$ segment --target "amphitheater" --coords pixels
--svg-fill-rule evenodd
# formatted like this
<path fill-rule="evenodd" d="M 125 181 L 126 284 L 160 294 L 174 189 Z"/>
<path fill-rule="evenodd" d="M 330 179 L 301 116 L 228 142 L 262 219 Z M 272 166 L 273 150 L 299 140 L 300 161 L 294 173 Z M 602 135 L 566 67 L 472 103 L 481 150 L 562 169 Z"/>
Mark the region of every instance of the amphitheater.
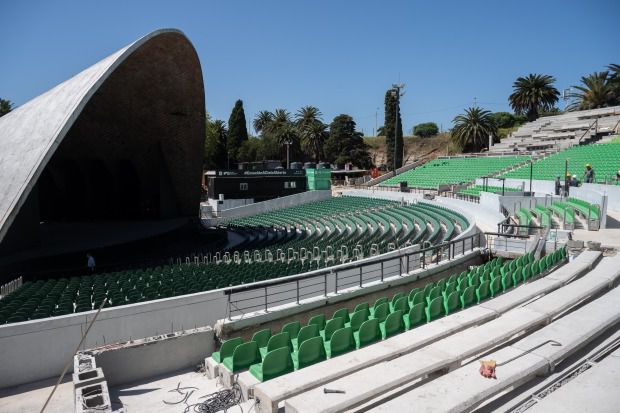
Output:
<path fill-rule="evenodd" d="M 204 97 L 200 63 L 190 41 L 180 31 L 164 29 L 145 36 L 0 119 L 0 189 L 6 195 L 0 203 L 0 268 L 4 268 L 0 305 L 0 412 L 101 412 L 322 412 L 617 411 L 620 364 L 620 186 L 615 174 L 620 168 L 619 108 L 607 108 L 542 118 L 526 125 L 487 152 L 415 163 L 360 186 L 311 191 L 233 208 L 199 219 L 200 148 L 204 129 Z M 188 249 L 180 242 L 172 259 L 82 273 L 56 271 L 47 278 L 12 270 L 35 254 L 52 254 L 61 246 L 73 252 L 97 247 L 82 231 L 83 219 L 103 235 L 120 228 L 136 237 L 109 240 L 110 245 L 168 233 L 191 222 L 219 239 Z M 554 179 L 569 172 L 581 176 L 585 163 L 593 164 L 597 178 L 556 196 Z M 56 220 L 68 240 L 53 244 L 37 226 Z M 75 189 L 96 185 L 107 198 L 105 207 L 96 205 L 101 198 Z M 97 148 L 107 146 L 92 168 L 83 148 Z M 81 207 L 66 210 L 74 199 Z M 107 169 L 103 177 L 92 169 Z M 129 173 L 132 180 L 114 178 Z"/>

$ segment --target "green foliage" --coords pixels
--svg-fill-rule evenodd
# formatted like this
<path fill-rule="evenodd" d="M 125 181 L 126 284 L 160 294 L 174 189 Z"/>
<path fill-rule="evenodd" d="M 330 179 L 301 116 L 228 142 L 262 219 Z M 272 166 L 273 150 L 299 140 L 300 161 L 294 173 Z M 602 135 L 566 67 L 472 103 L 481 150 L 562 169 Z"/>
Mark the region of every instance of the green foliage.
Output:
<path fill-rule="evenodd" d="M 570 111 L 579 110 L 586 110 L 612 106 L 620 104 L 620 87 L 616 65 L 610 65 L 610 69 L 616 70 L 615 74 L 608 71 L 596 72 L 581 78 L 582 85 L 573 86 L 577 91 L 570 94 L 569 97 L 573 99 L 572 103 L 566 108 Z"/>
<path fill-rule="evenodd" d="M 206 135 L 204 151 L 204 168 L 208 170 L 215 169 L 222 169 L 227 168 L 228 157 L 227 152 L 227 131 L 225 122 L 220 120 L 212 121 L 207 113 L 206 126 Z"/>
<path fill-rule="evenodd" d="M 248 136 L 246 120 L 242 100 L 237 100 L 229 118 L 228 125 L 228 135 L 227 148 L 232 159 L 237 159 L 237 154 L 243 142 L 248 140 Z"/>
<path fill-rule="evenodd" d="M 516 115 L 512 113 L 506 112 L 495 112 L 490 115 L 497 128 L 513 128 L 519 126 L 527 121 L 527 118 L 523 115 Z"/>
<path fill-rule="evenodd" d="M 258 155 L 261 150 L 262 140 L 257 138 L 252 137 L 242 143 L 238 151 L 237 158 L 239 162 L 252 162 L 258 160 Z"/>
<path fill-rule="evenodd" d="M 0 117 L 4 116 L 4 115 L 9 113 L 13 108 L 13 103 L 9 100 L 7 100 L 0 98 Z"/>
<path fill-rule="evenodd" d="M 394 154 L 396 154 L 395 164 L 397 168 L 401 167 L 403 161 L 402 157 L 403 153 L 403 135 L 400 111 L 397 113 L 397 97 L 395 94 L 393 88 L 386 91 L 384 102 L 385 108 L 384 132 L 386 139 L 386 155 L 388 168 L 392 169 L 394 162 Z M 396 132 L 395 129 L 395 123 L 397 123 L 396 128 Z"/>
<path fill-rule="evenodd" d="M 366 169 L 372 166 L 372 162 L 368 150 L 368 146 L 365 144 L 361 133 L 356 130 L 356 124 L 350 115 L 342 114 L 335 117 L 330 125 L 329 138 L 325 141 L 324 150 L 326 159 L 331 162 L 341 166 L 349 162 L 360 168 Z"/>
<path fill-rule="evenodd" d="M 529 74 L 528 76 L 517 78 L 513 85 L 513 92 L 509 97 L 509 102 L 515 113 L 519 115 L 526 114 L 528 121 L 533 121 L 538 118 L 540 110 L 550 110 L 559 99 L 560 93 L 553 85 L 555 78 L 549 75 Z"/>
<path fill-rule="evenodd" d="M 483 148 L 487 148 L 489 135 L 497 136 L 497 127 L 491 116 L 491 112 L 477 107 L 472 107 L 465 110 L 465 113 L 457 116 L 453 119 L 454 126 L 451 133 L 453 141 L 461 148 L 463 152 L 478 152 Z"/>
<path fill-rule="evenodd" d="M 314 156 L 315 162 L 319 162 L 321 158 L 324 143 L 328 136 L 327 126 L 322 121 L 322 114 L 315 106 L 304 106 L 296 114 L 295 119 L 295 123 L 299 134 L 301 138 L 301 144 L 304 151 L 307 155 Z"/>
<path fill-rule="evenodd" d="M 433 122 L 427 122 L 425 123 L 421 123 L 414 126 L 413 131 L 413 135 L 418 136 L 425 138 L 437 135 L 439 131 L 437 124 Z"/>

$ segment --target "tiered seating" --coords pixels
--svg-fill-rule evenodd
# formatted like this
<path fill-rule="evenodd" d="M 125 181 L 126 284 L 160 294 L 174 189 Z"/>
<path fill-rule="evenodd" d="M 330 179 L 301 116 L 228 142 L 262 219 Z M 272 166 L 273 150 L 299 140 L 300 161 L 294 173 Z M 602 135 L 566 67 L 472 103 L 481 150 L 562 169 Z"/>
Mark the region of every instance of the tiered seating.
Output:
<path fill-rule="evenodd" d="M 426 188 L 431 188 L 436 189 L 439 185 L 448 184 L 457 184 L 472 181 L 480 177 L 498 173 L 505 169 L 516 165 L 529 159 L 529 157 L 521 156 L 507 156 L 497 157 L 486 156 L 478 157 L 439 158 L 428 162 L 414 169 L 405 172 L 389 179 L 381 183 L 381 185 L 397 185 L 403 181 L 407 182 L 409 187 Z"/>
<path fill-rule="evenodd" d="M 476 197 L 480 197 L 480 192 L 486 192 L 497 193 L 501 194 L 503 190 L 504 193 L 511 192 L 519 192 L 522 190 L 519 188 L 503 187 L 489 186 L 475 185 L 468 188 L 457 191 L 457 193 Z"/>
<path fill-rule="evenodd" d="M 582 181 L 586 163 L 591 164 L 595 172 L 595 181 L 599 183 L 611 182 L 615 182 L 616 173 L 620 167 L 618 161 L 620 158 L 620 144 L 615 143 L 597 144 L 576 146 L 541 159 L 533 163 L 533 179 L 542 180 L 555 180 L 556 176 L 565 177 L 566 159 L 570 160 L 568 167 L 570 173 L 576 175 Z M 527 165 L 508 172 L 502 176 L 506 178 L 529 179 L 530 175 L 530 167 Z"/>
<path fill-rule="evenodd" d="M 545 227 L 552 227 L 552 215 L 555 215 L 557 220 L 567 228 L 574 228 L 575 220 L 575 211 L 587 221 L 596 221 L 600 219 L 599 207 L 582 200 L 574 198 L 569 198 L 564 201 L 559 201 L 553 202 L 550 206 L 546 207 L 542 205 L 538 205 L 534 208 L 530 210 L 526 208 L 521 208 L 516 214 L 518 220 L 521 225 L 531 225 L 534 216 L 536 217 L 540 226 Z M 527 235 L 527 230 L 521 229 L 521 234 Z"/>
<path fill-rule="evenodd" d="M 585 219 L 596 220 L 600 219 L 599 213 L 599 209 L 597 205 L 594 205 L 582 200 L 574 198 L 568 198 L 566 201 L 567 204 L 572 207 L 582 215 Z"/>
<path fill-rule="evenodd" d="M 462 215 L 445 208 L 423 203 L 408 205 L 386 200 L 355 197 L 340 197 L 249 217 L 227 221 L 228 228 L 244 235 L 246 239 L 241 250 L 217 253 L 206 263 L 159 266 L 154 268 L 99 274 L 26 283 L 17 291 L 0 301 L 0 323 L 16 322 L 93 310 L 107 297 L 107 306 L 116 306 L 206 291 L 306 272 L 386 252 L 401 246 L 429 241 L 433 243 L 450 240 L 470 225 Z"/>
<path fill-rule="evenodd" d="M 245 343 L 239 338 L 234 338 L 223 343 L 221 351 L 212 355 L 213 359 L 234 374 L 247 368 L 259 380 L 264 381 L 362 347 L 416 327 L 496 296 L 548 270 L 566 257 L 566 249 L 561 249 L 536 261 L 531 253 L 505 263 L 502 258 L 497 258 L 482 265 L 428 284 L 423 288 L 414 288 L 406 295 L 397 292 L 389 301 L 387 297 L 379 298 L 371 308 L 367 303 L 358 304 L 354 309 L 340 308 L 328 320 L 324 313 L 313 316 L 304 328 L 298 321 L 287 324 L 275 335 L 269 330 L 262 330 L 254 334 L 251 342 Z"/>

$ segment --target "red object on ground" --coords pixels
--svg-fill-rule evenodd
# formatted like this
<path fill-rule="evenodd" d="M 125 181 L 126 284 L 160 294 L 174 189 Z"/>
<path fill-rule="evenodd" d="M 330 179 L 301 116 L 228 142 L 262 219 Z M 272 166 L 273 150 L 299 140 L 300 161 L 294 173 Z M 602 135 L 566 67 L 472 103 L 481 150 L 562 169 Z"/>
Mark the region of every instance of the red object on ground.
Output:
<path fill-rule="evenodd" d="M 495 368 L 496 370 L 496 361 L 492 360 L 487 361 L 483 360 L 480 360 L 481 365 L 479 371 L 482 376 L 486 378 L 491 378 L 496 379 Z"/>

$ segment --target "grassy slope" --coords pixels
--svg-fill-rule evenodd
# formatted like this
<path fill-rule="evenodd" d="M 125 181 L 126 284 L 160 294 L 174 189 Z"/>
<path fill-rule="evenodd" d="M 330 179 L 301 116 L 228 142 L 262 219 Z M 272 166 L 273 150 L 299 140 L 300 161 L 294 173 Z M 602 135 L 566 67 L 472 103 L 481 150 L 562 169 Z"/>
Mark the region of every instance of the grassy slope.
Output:
<path fill-rule="evenodd" d="M 433 137 L 429 138 L 409 137 L 405 137 L 405 155 L 404 157 L 405 163 L 420 159 L 427 160 L 448 154 L 448 150 L 451 155 L 458 153 L 450 143 L 449 133 L 443 133 Z M 386 163 L 385 150 L 385 137 L 364 137 L 365 143 L 369 145 L 371 157 L 374 164 L 378 166 Z"/>

